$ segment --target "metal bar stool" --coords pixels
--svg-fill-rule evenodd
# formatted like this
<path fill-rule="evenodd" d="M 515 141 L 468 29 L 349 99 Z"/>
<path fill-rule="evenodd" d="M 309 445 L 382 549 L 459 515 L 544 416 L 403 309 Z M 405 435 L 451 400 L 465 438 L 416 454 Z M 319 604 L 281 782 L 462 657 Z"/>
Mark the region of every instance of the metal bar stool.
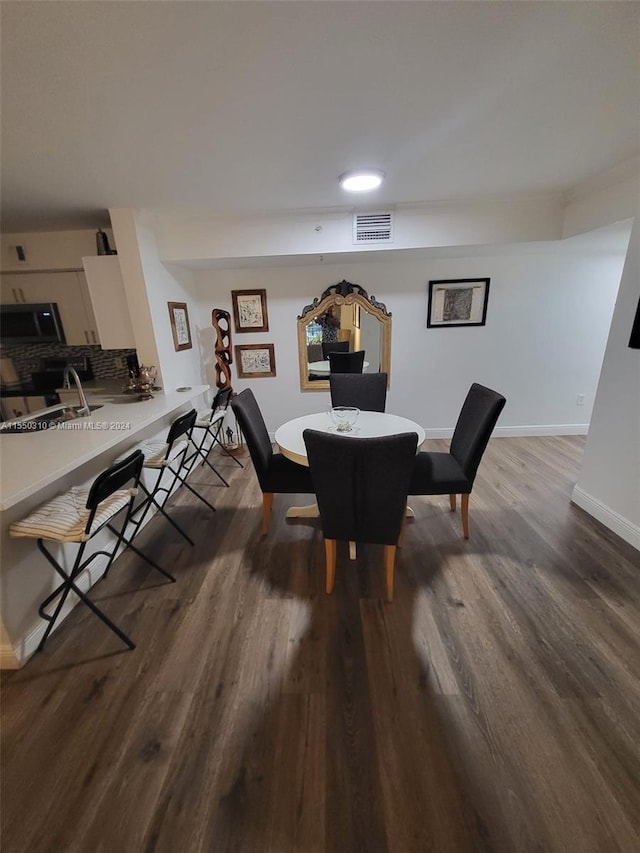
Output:
<path fill-rule="evenodd" d="M 166 442 L 148 439 L 135 448 L 143 453 L 144 459 L 143 468 L 158 470 L 158 475 L 152 489 L 148 489 L 141 480 L 139 485 L 146 497 L 133 513 L 131 519 L 137 531 L 141 526 L 151 506 L 155 506 L 165 519 L 193 546 L 194 542 L 166 511 L 164 505 L 178 481 L 214 512 L 216 508 L 188 483 L 186 478 L 194 465 L 197 453 L 187 456 L 192 430 L 197 416 L 196 409 L 178 417 L 171 425 Z M 165 495 L 161 503 L 157 497 L 161 493 Z M 165 473 L 169 473 L 170 483 L 165 476 Z"/>
<path fill-rule="evenodd" d="M 202 435 L 199 442 L 192 436 L 192 442 L 198 455 L 202 460 L 201 465 L 207 464 L 220 480 L 228 487 L 228 482 L 209 460 L 209 455 L 217 443 L 226 451 L 224 445 L 220 442 L 219 437 L 227 411 L 232 391 L 230 387 L 218 391 L 215 395 L 209 411 L 199 413 L 194 425 L 194 430 L 202 430 Z M 211 442 L 205 451 L 205 445 L 209 437 Z"/>
<path fill-rule="evenodd" d="M 39 549 L 63 581 L 39 606 L 39 615 L 49 623 L 38 647 L 38 652 L 43 648 L 71 591 L 132 650 L 136 645 L 99 609 L 77 585 L 78 576 L 98 555 L 108 556 L 103 578 L 107 573 L 121 545 L 128 547 L 172 582 L 176 579 L 136 548 L 126 534 L 139 484 L 144 458 L 140 451 L 135 451 L 100 474 L 89 488 L 73 488 L 68 492 L 35 509 L 29 516 L 11 525 L 10 536 L 36 538 Z M 45 546 L 45 540 L 63 543 L 77 543 L 79 547 L 70 571 L 65 569 Z M 83 560 L 88 542 L 105 527 L 115 534 L 117 540 L 112 550 L 99 549 Z M 113 525 L 113 518 L 124 511 L 124 519 L 120 530 Z M 52 613 L 48 613 L 47 609 L 57 597 L 58 601 Z"/>
<path fill-rule="evenodd" d="M 216 394 L 209 411 L 199 414 L 194 425 L 195 428 L 204 430 L 200 444 L 196 445 L 199 454 L 203 459 L 202 466 L 206 462 L 221 480 L 228 486 L 227 482 L 207 458 L 217 443 L 223 453 L 234 461 L 240 468 L 244 467 L 241 461 L 231 454 L 220 439 L 224 418 L 227 412 L 233 391 L 231 387 L 220 389 Z M 204 451 L 204 446 L 208 436 L 212 439 L 208 449 Z"/>

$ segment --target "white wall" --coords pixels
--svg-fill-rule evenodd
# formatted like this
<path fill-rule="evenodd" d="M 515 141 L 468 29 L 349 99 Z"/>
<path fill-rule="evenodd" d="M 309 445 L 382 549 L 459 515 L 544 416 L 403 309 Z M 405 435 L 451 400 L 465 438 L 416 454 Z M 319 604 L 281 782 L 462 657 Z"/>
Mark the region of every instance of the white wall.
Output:
<path fill-rule="evenodd" d="M 111 220 L 118 240 L 121 266 L 140 364 L 155 365 L 159 370 L 158 381 L 166 392 L 174 391 L 178 387 L 201 384 L 203 372 L 197 317 L 193 309 L 193 300 L 190 288 L 193 276 L 188 270 L 169 270 L 159 260 L 154 232 L 145 213 L 124 208 L 110 210 Z M 168 308 L 169 301 L 187 303 L 193 345 L 192 349 L 175 351 Z"/>
<path fill-rule="evenodd" d="M 264 334 L 233 334 L 233 344 L 275 342 L 277 377 L 238 381 L 233 364 L 233 389 L 253 388 L 271 432 L 284 420 L 329 406 L 329 392 L 299 392 L 296 319 L 302 308 L 327 287 L 345 278 L 364 287 L 392 312 L 392 373 L 387 410 L 415 419 L 433 434 L 450 434 L 469 386 L 475 380 L 495 388 L 508 397 L 498 433 L 525 434 L 586 432 L 624 258 L 622 253 L 587 255 L 559 244 L 540 247 L 510 247 L 491 256 L 422 260 L 397 258 L 349 264 L 200 271 L 195 276 L 201 326 L 207 326 L 213 306 L 231 311 L 231 289 L 266 288 L 270 329 Z M 486 327 L 426 329 L 426 296 L 428 279 L 491 277 Z M 586 397 L 583 407 L 575 405 L 578 393 Z"/>
<path fill-rule="evenodd" d="M 166 392 L 174 391 L 179 387 L 201 384 L 202 368 L 199 340 L 199 329 L 197 319 L 193 311 L 193 298 L 191 290 L 193 276 L 190 271 L 182 269 L 168 270 L 159 259 L 154 232 L 147 217 L 142 213 L 136 216 L 136 229 L 141 262 L 143 269 L 149 308 L 151 313 L 163 383 L 163 387 Z M 186 303 L 189 317 L 193 345 L 191 349 L 175 351 L 168 307 L 169 301 Z"/>
<path fill-rule="evenodd" d="M 563 237 L 586 232 L 635 216 L 640 194 L 640 153 L 628 160 L 573 187 L 567 195 L 562 230 Z"/>
<path fill-rule="evenodd" d="M 153 212 L 153 221 L 160 257 L 166 261 L 190 261 L 196 259 L 229 259 L 342 253 L 383 252 L 389 248 L 401 249 L 485 244 L 496 244 L 557 239 L 561 237 L 563 206 L 558 194 L 538 194 L 524 198 L 507 198 L 450 204 L 398 205 L 394 211 L 394 239 L 392 245 L 376 244 L 353 245 L 352 210 L 345 208 L 240 217 L 220 214 L 205 210 L 165 210 Z"/>
<path fill-rule="evenodd" d="M 628 349 L 628 342 L 639 295 L 640 277 L 640 154 L 621 165 L 574 188 L 568 196 L 563 227 L 563 234 L 573 234 L 631 217 L 635 219 L 603 364 L 581 473 L 572 497 L 573 501 L 640 550 L 640 358 L 637 350 Z"/>
<path fill-rule="evenodd" d="M 574 501 L 640 550 L 640 351 L 628 347 L 635 312 L 640 298 L 640 206 L 632 233 L 604 359 L 581 473 L 573 495 Z"/>

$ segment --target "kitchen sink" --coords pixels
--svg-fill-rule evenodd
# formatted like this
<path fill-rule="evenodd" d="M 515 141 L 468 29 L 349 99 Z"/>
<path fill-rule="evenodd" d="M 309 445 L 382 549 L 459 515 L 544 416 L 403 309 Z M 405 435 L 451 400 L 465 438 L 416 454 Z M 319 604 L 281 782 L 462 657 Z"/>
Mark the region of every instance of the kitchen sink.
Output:
<path fill-rule="evenodd" d="M 76 419 L 80 417 L 79 413 L 80 407 L 63 406 L 47 412 L 29 417 L 17 422 L 4 424 L 0 425 L 0 434 L 18 434 L 33 433 L 53 428 L 59 424 Z M 101 408 L 101 405 L 91 405 L 89 408 L 91 412 Z"/>

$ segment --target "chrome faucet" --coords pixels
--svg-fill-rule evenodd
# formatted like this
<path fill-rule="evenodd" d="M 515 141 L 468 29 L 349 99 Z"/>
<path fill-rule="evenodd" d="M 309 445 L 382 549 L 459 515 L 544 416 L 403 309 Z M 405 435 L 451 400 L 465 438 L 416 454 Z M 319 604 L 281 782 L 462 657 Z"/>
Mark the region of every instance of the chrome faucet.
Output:
<path fill-rule="evenodd" d="M 80 417 L 85 417 L 90 415 L 91 411 L 89 406 L 77 372 L 73 367 L 68 366 L 64 368 L 63 379 L 63 386 L 66 390 L 71 388 L 69 376 L 73 376 L 76 387 L 78 392 L 80 407 L 77 411 L 77 415 Z"/>

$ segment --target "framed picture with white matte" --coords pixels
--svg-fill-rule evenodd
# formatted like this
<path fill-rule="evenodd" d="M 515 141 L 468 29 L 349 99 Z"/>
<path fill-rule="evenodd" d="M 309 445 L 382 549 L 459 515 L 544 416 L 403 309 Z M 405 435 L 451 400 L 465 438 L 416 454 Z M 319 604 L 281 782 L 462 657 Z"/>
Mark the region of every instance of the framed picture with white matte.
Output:
<path fill-rule="evenodd" d="M 256 290 L 235 290 L 231 291 L 234 320 L 236 333 L 265 332 L 269 330 L 267 308 L 266 289 Z"/>
<path fill-rule="evenodd" d="M 239 378 L 267 378 L 276 376 L 275 351 L 274 344 L 266 344 L 235 345 L 236 363 L 236 369 Z"/>
<path fill-rule="evenodd" d="M 179 351 L 192 348 L 192 341 L 188 313 L 187 304 L 179 302 L 168 302 L 168 307 L 171 327 L 174 345 L 174 350 Z"/>
<path fill-rule="evenodd" d="M 490 278 L 475 278 L 473 279 L 439 280 L 430 280 L 428 285 L 427 328 L 444 327 L 483 326 L 486 324 Z"/>

